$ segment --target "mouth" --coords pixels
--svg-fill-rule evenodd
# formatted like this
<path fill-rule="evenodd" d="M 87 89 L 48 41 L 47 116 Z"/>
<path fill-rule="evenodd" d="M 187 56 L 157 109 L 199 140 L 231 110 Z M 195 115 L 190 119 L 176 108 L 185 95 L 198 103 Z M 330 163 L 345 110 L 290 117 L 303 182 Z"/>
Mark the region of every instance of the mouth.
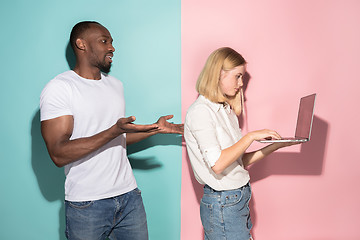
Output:
<path fill-rule="evenodd" d="M 113 55 L 114 54 L 110 54 L 106 55 L 106 57 L 109 61 L 111 64 L 113 60 L 112 61 Z"/>

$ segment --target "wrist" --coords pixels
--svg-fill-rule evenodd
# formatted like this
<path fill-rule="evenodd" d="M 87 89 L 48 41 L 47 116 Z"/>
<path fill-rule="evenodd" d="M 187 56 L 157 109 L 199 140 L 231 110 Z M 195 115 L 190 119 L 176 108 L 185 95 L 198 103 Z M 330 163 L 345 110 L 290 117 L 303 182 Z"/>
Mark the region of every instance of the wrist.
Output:
<path fill-rule="evenodd" d="M 112 126 L 109 130 L 112 137 L 114 138 L 124 133 L 125 131 L 116 124 Z"/>
<path fill-rule="evenodd" d="M 248 140 L 252 142 L 256 140 L 254 134 L 252 132 L 248 132 L 250 133 L 247 133 L 244 137 L 248 139 Z"/>
<path fill-rule="evenodd" d="M 271 145 L 273 146 L 274 150 L 275 151 L 276 151 L 283 147 L 281 144 L 277 143 L 272 143 Z"/>

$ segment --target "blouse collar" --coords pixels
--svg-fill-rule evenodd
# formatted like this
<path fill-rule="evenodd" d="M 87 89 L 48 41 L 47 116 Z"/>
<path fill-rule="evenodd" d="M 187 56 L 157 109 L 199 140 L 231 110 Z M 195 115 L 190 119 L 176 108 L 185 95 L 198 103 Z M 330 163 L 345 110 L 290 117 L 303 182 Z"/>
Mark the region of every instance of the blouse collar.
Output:
<path fill-rule="evenodd" d="M 231 108 L 229 104 L 225 102 L 226 103 L 217 103 L 213 102 L 205 97 L 206 96 L 200 95 L 199 97 L 206 102 L 207 102 L 207 104 L 211 107 L 214 112 L 218 112 L 222 108 L 228 113 L 232 112 L 231 111 Z"/>

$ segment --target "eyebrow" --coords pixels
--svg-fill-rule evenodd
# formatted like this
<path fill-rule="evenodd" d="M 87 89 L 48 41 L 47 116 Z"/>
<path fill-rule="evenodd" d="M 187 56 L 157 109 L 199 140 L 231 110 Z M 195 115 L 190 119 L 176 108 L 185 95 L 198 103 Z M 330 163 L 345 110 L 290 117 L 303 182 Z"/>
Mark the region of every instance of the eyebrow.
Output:
<path fill-rule="evenodd" d="M 113 38 L 111 36 L 103 35 L 102 35 L 98 38 L 102 38 L 111 39 L 113 42 Z"/>

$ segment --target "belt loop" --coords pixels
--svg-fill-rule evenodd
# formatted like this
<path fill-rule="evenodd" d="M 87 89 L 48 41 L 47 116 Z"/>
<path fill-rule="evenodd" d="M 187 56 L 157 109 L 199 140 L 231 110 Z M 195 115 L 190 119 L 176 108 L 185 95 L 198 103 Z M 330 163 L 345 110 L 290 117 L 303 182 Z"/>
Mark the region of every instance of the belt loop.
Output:
<path fill-rule="evenodd" d="M 211 193 L 217 192 L 216 191 L 206 184 L 205 183 L 204 188 L 205 188 L 209 190 L 210 190 Z"/>

